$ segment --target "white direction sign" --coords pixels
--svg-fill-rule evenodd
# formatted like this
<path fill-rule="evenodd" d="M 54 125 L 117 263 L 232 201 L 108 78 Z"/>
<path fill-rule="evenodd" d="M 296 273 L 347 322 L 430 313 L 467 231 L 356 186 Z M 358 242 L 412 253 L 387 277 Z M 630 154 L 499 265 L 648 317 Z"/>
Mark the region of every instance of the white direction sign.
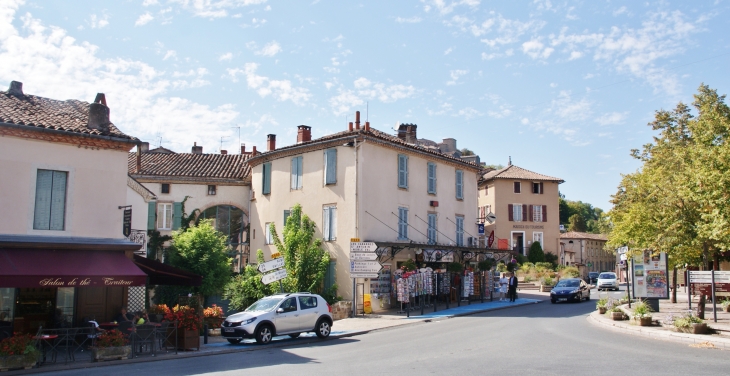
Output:
<path fill-rule="evenodd" d="M 375 273 L 357 273 L 351 272 L 351 278 L 378 278 L 379 276 L 379 274 Z"/>
<path fill-rule="evenodd" d="M 259 272 L 264 273 L 265 273 L 272 270 L 280 268 L 284 266 L 284 258 L 277 258 L 270 261 L 259 264 L 257 268 Z"/>
<path fill-rule="evenodd" d="M 262 283 L 269 285 L 267 284 L 269 284 L 280 280 L 286 278 L 287 274 L 286 269 L 280 269 L 276 271 L 265 275 L 261 278 Z"/>
<path fill-rule="evenodd" d="M 712 276 L 711 271 L 690 271 L 690 283 L 712 283 Z M 730 272 L 726 271 L 714 271 L 714 279 L 715 283 L 730 283 Z"/>
<path fill-rule="evenodd" d="M 374 253 L 377 249 L 377 245 L 373 242 L 351 242 L 350 245 L 350 252 L 370 253 Z"/>
<path fill-rule="evenodd" d="M 350 273 L 378 273 L 382 269 L 382 265 L 376 261 L 351 261 L 351 268 Z"/>
<path fill-rule="evenodd" d="M 351 261 L 372 261 L 377 260 L 378 256 L 376 253 L 350 253 L 350 257 Z"/>
<path fill-rule="evenodd" d="M 496 220 L 496 215 L 494 213 L 490 212 L 490 213 L 486 215 L 486 220 L 490 223 L 494 223 Z"/>

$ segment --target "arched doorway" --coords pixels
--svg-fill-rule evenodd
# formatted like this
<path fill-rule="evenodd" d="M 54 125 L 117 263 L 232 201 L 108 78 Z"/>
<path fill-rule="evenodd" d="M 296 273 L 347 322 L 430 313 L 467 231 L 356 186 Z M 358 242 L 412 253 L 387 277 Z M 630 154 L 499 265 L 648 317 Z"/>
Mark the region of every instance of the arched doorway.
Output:
<path fill-rule="evenodd" d="M 227 245 L 229 248 L 229 256 L 234 258 L 234 268 L 238 273 L 248 260 L 248 245 L 246 235 L 246 229 L 248 222 L 248 218 L 245 212 L 237 207 L 232 205 L 218 205 L 206 209 L 199 214 L 196 223 L 203 219 L 207 219 L 212 220 L 213 227 L 225 235 L 227 240 Z"/>

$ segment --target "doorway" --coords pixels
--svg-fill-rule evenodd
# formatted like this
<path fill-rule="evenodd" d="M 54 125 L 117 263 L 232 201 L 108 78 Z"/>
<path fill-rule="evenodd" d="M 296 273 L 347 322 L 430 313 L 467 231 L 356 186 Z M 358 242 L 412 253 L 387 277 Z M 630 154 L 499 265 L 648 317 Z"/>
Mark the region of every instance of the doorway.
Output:
<path fill-rule="evenodd" d="M 512 237 L 512 246 L 513 250 L 517 252 L 519 254 L 524 256 L 525 254 L 525 250 L 524 243 L 525 233 L 523 232 L 513 232 L 511 233 Z"/>

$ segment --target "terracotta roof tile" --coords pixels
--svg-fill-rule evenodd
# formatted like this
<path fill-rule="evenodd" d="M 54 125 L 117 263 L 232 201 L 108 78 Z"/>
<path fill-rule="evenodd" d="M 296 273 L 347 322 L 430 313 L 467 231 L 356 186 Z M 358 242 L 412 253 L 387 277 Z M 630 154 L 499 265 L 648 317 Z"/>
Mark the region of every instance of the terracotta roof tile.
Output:
<path fill-rule="evenodd" d="M 571 232 L 562 233 L 560 236 L 561 239 L 588 239 L 593 240 L 608 241 L 607 236 L 603 234 L 598 234 L 582 232 L 575 232 L 571 231 Z"/>
<path fill-rule="evenodd" d="M 10 94 L 6 91 L 0 91 L 0 122 L 31 127 L 55 130 L 78 134 L 102 136 L 110 136 L 118 138 L 133 140 L 137 139 L 122 132 L 111 123 L 109 133 L 87 127 L 89 114 L 89 103 L 77 100 L 58 100 L 26 94 L 20 97 Z"/>
<path fill-rule="evenodd" d="M 142 171 L 136 172 L 136 152 L 131 152 L 128 157 L 128 171 L 130 175 L 139 176 L 173 177 L 188 178 L 211 178 L 241 180 L 246 179 L 250 173 L 250 166 L 246 161 L 250 158 L 250 154 L 206 154 L 176 153 L 172 154 L 162 153 L 142 153 Z"/>
<path fill-rule="evenodd" d="M 533 172 L 514 165 L 510 165 L 502 169 L 489 171 L 483 175 L 481 180 L 484 181 L 495 179 L 517 179 L 524 180 L 547 181 L 554 181 L 562 184 L 565 180 Z"/>

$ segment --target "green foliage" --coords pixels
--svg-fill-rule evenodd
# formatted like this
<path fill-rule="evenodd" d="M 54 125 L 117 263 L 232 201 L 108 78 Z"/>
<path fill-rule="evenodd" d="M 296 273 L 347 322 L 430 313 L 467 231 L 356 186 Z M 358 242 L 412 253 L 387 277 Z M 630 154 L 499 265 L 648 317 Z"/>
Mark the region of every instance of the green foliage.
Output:
<path fill-rule="evenodd" d="M 409 259 L 402 263 L 401 270 L 405 271 L 405 272 L 417 270 L 417 266 L 414 260 L 409 258 Z"/>
<path fill-rule="evenodd" d="M 181 286 L 163 285 L 159 285 L 154 288 L 154 295 L 152 298 L 153 303 L 157 305 L 164 304 L 170 307 L 178 304 L 178 298 L 182 295 L 186 295 L 192 292 L 190 287 Z"/>
<path fill-rule="evenodd" d="M 682 317 L 674 319 L 673 324 L 676 328 L 682 328 L 686 329 L 691 327 L 693 323 L 694 324 L 699 324 L 705 321 L 695 316 L 690 312 Z"/>
<path fill-rule="evenodd" d="M 552 263 L 548 262 L 537 262 L 535 265 L 535 267 L 538 272 L 547 271 L 551 271 L 553 268 L 554 267 Z"/>
<path fill-rule="evenodd" d="M 563 268 L 561 272 L 561 275 L 566 278 L 577 278 L 580 276 L 580 272 L 578 268 L 573 266 L 568 266 L 564 268 Z"/>
<path fill-rule="evenodd" d="M 274 284 L 266 285 L 261 282 L 262 275 L 258 271 L 256 266 L 252 265 L 247 265 L 241 274 L 234 276 L 232 280 L 226 286 L 223 295 L 224 298 L 229 300 L 229 307 L 239 311 L 245 309 L 256 301 L 264 297 L 278 292 L 278 284 Z M 257 257 L 258 263 L 264 263 L 263 251 L 257 250 Z"/>
<path fill-rule="evenodd" d="M 477 266 L 480 271 L 486 271 L 491 269 L 493 265 L 492 260 L 488 259 L 486 260 L 480 261 L 477 265 Z"/>
<path fill-rule="evenodd" d="M 587 226 L 585 217 L 580 214 L 574 214 L 569 217 L 569 222 L 568 231 L 583 232 L 587 232 Z"/>
<path fill-rule="evenodd" d="M 190 227 L 186 230 L 174 232 L 171 246 L 168 251 L 169 260 L 171 265 L 199 275 L 204 276 L 202 285 L 193 290 L 207 296 L 216 295 L 222 292 L 225 286 L 230 280 L 232 259 L 227 256 L 226 236 L 214 229 L 210 220 L 202 220 L 198 225 Z"/>
<path fill-rule="evenodd" d="M 196 208 L 188 215 L 185 211 L 185 204 L 187 199 L 191 197 L 186 195 L 181 203 L 181 210 L 182 214 L 181 219 L 181 224 L 180 231 L 186 231 L 190 226 L 190 225 L 195 219 L 200 212 L 200 210 Z"/>
<path fill-rule="evenodd" d="M 540 242 L 536 241 L 531 244 L 528 253 L 528 260 L 532 263 L 540 263 L 545 261 L 545 254 L 541 246 Z"/>
<path fill-rule="evenodd" d="M 545 262 L 549 263 L 553 266 L 550 267 L 554 269 L 558 264 L 558 256 L 555 254 L 548 252 L 544 254 L 545 260 Z"/>
<path fill-rule="evenodd" d="M 147 230 L 148 237 L 147 252 L 147 256 L 149 259 L 156 260 L 158 259 L 158 255 L 162 255 L 164 248 L 164 243 L 172 239 L 172 237 L 168 235 L 161 235 L 160 231 L 154 230 Z"/>
<path fill-rule="evenodd" d="M 526 262 L 522 264 L 520 264 L 519 269 L 521 271 L 528 272 L 536 266 L 532 263 L 530 262 Z"/>
<path fill-rule="evenodd" d="M 600 308 L 607 307 L 608 299 L 606 298 L 601 298 L 597 301 L 596 306 L 596 308 Z"/>
<path fill-rule="evenodd" d="M 553 278 L 549 276 L 545 276 L 541 278 L 541 284 L 545 286 L 553 286 L 555 283 Z"/>
<path fill-rule="evenodd" d="M 506 267 L 508 272 L 514 272 L 518 265 L 517 263 L 510 263 L 512 262 L 508 263 L 507 262 Z"/>
<path fill-rule="evenodd" d="M 460 273 L 462 272 L 464 267 L 461 263 L 456 262 L 452 262 L 448 264 L 447 265 L 447 271 L 456 273 Z"/>
<path fill-rule="evenodd" d="M 637 319 L 645 317 L 650 317 L 653 311 L 649 305 L 645 302 L 641 301 L 636 303 L 635 304 L 633 308 L 633 315 L 634 319 Z"/>
<path fill-rule="evenodd" d="M 722 308 L 727 311 L 728 307 L 730 307 L 730 299 L 726 299 L 721 302 L 721 304 Z"/>
<path fill-rule="evenodd" d="M 497 264 L 496 270 L 501 273 L 503 273 L 507 271 L 507 267 L 505 263 L 501 262 Z"/>
<path fill-rule="evenodd" d="M 526 283 L 532 282 L 533 278 L 531 277 L 533 276 L 527 275 L 525 276 L 523 281 Z"/>
<path fill-rule="evenodd" d="M 460 151 L 462 156 L 471 156 L 476 154 L 471 150 L 467 148 L 461 148 Z"/>

